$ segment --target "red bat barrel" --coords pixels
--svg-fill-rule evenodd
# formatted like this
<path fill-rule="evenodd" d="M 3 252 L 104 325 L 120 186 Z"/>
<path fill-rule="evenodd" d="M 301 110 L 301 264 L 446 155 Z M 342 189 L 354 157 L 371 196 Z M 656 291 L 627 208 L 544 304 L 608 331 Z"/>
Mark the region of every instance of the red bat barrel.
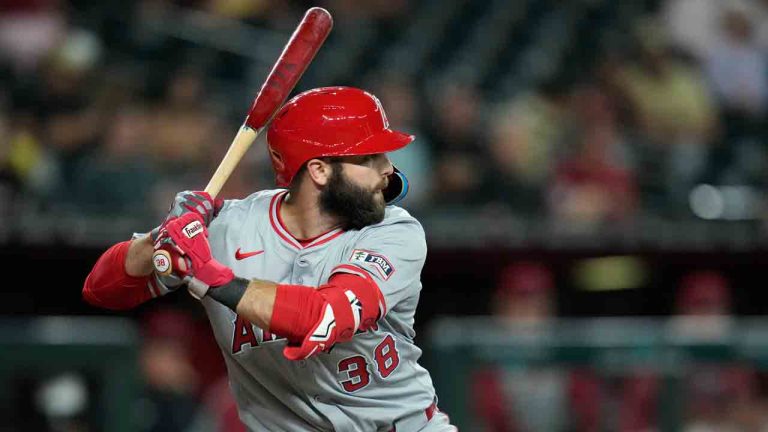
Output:
<path fill-rule="evenodd" d="M 286 99 L 301 77 L 331 31 L 333 23 L 330 13 L 323 8 L 313 7 L 307 11 L 302 21 L 294 32 L 282 53 L 256 97 L 244 124 L 256 130 L 264 127 Z"/>

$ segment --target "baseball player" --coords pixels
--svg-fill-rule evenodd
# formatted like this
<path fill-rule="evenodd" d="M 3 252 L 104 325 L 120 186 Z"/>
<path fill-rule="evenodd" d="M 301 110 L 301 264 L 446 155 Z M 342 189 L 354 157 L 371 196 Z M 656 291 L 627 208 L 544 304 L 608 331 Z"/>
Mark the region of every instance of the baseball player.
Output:
<path fill-rule="evenodd" d="M 113 246 L 97 262 L 83 287 L 84 298 L 93 305 L 116 309 L 129 308 L 185 285 L 203 304 L 223 353 L 242 422 L 253 431 L 455 431 L 447 416 L 437 409 L 435 392 L 428 372 L 417 363 L 422 351 L 414 344 L 413 322 L 421 288 L 420 275 L 426 256 L 425 234 L 420 224 L 404 209 L 391 205 L 407 194 L 407 178 L 392 165 L 385 153 L 405 147 L 414 137 L 390 129 L 380 101 L 363 90 L 347 87 L 314 88 L 295 97 L 279 110 L 268 129 L 267 140 L 278 186 L 285 189 L 263 190 L 241 200 L 214 200 L 204 192 L 183 192 L 177 195 L 165 222 L 150 233 Z"/>

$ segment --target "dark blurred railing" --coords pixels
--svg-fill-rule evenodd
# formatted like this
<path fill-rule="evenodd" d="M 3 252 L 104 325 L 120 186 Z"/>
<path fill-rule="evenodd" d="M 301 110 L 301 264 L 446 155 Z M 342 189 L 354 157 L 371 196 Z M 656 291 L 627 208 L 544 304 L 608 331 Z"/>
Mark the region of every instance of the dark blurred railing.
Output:
<path fill-rule="evenodd" d="M 554 250 L 590 249 L 612 251 L 643 249 L 657 250 L 724 251 L 751 251 L 768 249 L 768 237 L 765 224 L 759 221 L 708 221 L 697 219 L 672 220 L 650 215 L 638 218 L 632 222 L 584 226 L 527 217 L 518 217 L 510 213 L 499 214 L 457 209 L 449 211 L 414 212 L 424 227 L 431 247 L 442 248 L 482 248 L 486 247 L 521 248 L 534 248 Z M 98 216 L 70 213 L 19 212 L 18 216 L 0 218 L 0 244 L 42 244 L 51 243 L 91 247 L 105 246 L 129 238 L 133 232 L 147 231 L 158 223 L 152 217 Z"/>

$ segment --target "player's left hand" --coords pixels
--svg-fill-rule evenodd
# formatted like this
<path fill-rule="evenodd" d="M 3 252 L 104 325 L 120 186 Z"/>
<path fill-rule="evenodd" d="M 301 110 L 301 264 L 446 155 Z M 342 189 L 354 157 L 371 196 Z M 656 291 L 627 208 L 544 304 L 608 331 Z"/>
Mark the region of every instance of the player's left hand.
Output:
<path fill-rule="evenodd" d="M 231 269 L 213 258 L 208 241 L 208 233 L 201 216 L 194 211 L 168 221 L 160 231 L 154 246 L 153 263 L 156 271 L 161 274 L 172 274 L 187 283 L 190 292 L 197 298 L 202 298 L 211 286 L 219 286 L 227 284 L 235 278 Z"/>
<path fill-rule="evenodd" d="M 326 304 L 324 311 L 300 345 L 289 345 L 285 347 L 283 352 L 285 357 L 290 360 L 302 360 L 307 358 L 318 352 L 329 352 L 334 345 L 337 339 L 335 322 L 336 320 L 331 306 Z"/>

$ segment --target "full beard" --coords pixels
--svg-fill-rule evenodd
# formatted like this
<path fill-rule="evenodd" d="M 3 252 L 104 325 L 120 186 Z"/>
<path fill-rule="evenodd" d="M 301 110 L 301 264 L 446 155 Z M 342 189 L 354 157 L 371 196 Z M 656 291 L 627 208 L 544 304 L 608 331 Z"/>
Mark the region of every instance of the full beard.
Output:
<path fill-rule="evenodd" d="M 353 184 L 342 172 L 342 166 L 334 166 L 328 185 L 321 191 L 319 202 L 322 210 L 339 218 L 341 226 L 344 230 L 358 230 L 370 225 L 376 224 L 384 220 L 386 204 L 380 191 L 372 191 Z"/>

